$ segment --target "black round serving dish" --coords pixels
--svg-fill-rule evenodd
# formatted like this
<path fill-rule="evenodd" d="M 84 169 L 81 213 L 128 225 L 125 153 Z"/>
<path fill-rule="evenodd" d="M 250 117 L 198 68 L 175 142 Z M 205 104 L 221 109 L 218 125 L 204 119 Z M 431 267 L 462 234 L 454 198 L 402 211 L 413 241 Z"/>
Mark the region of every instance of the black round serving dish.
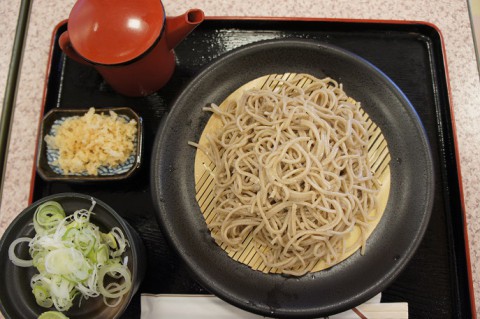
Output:
<path fill-rule="evenodd" d="M 190 82 L 173 104 L 169 113 L 158 130 L 154 146 L 151 168 L 151 180 L 153 199 L 160 225 L 173 246 L 185 262 L 198 282 L 214 294 L 236 306 L 252 312 L 271 317 L 320 317 L 340 312 L 362 303 L 385 289 L 399 274 L 411 258 L 423 237 L 432 210 L 434 183 L 433 165 L 429 144 L 421 121 L 407 98 L 389 78 L 369 62 L 343 49 L 309 40 L 282 39 L 259 42 L 235 50 L 221 57 L 208 66 Z M 373 121 L 380 127 L 389 147 L 390 157 L 391 185 L 388 203 L 381 221 L 368 240 L 364 256 L 358 252 L 339 264 L 326 270 L 297 277 L 261 273 L 233 260 L 213 241 L 195 197 L 194 164 L 196 149 L 188 145 L 187 141 L 198 141 L 210 115 L 201 108 L 210 103 L 220 104 L 230 93 L 251 80 L 267 74 L 287 72 L 308 73 L 320 78 L 328 76 L 342 83 L 347 94 L 360 102 Z"/>

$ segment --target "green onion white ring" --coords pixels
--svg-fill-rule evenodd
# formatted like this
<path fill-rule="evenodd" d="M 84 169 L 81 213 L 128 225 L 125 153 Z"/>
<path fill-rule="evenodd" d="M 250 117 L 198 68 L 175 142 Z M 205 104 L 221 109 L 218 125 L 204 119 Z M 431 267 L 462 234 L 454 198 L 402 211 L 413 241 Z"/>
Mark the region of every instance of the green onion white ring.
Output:
<path fill-rule="evenodd" d="M 8 255 L 9 253 L 9 258 L 16 266 L 25 267 L 29 267 L 33 266 L 33 260 L 26 260 L 18 258 L 15 254 L 15 249 L 16 245 L 23 242 L 27 242 L 30 243 L 32 239 L 31 238 L 21 237 L 22 238 L 18 238 L 12 242 L 13 243 L 9 246 Z"/>

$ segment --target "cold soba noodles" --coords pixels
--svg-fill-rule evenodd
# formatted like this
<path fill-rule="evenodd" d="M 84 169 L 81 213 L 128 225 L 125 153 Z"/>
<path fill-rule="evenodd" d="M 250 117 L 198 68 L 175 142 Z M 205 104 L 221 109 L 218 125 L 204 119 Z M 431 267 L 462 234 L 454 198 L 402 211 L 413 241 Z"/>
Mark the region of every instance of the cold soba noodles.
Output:
<path fill-rule="evenodd" d="M 267 89 L 248 89 L 234 102 L 230 103 L 223 109 L 213 104 L 205 109 L 222 121 L 220 127 L 205 134 L 206 143 L 192 143 L 212 161 L 215 168 L 208 172 L 213 176 L 212 218 L 207 219 L 207 225 L 217 243 L 229 251 L 240 251 L 248 244 L 253 243 L 256 254 L 260 255 L 263 264 L 274 272 L 296 275 L 302 275 L 315 269 L 317 264 L 322 263 L 327 267 L 341 261 L 347 247 L 346 240 L 355 229 L 359 234 L 356 240 L 363 254 L 371 225 L 377 214 L 377 202 L 376 197 L 380 184 L 372 171 L 368 156 L 369 133 L 366 116 L 358 102 L 347 96 L 341 85 L 331 78 L 320 79 L 304 74 L 299 74 L 288 80 L 280 80 L 274 85 L 266 83 Z"/>

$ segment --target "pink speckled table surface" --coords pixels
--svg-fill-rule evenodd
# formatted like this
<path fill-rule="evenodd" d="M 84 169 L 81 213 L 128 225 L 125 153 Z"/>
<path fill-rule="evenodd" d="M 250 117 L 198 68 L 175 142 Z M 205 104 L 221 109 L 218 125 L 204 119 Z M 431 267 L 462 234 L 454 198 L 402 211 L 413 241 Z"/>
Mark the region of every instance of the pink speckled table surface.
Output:
<path fill-rule="evenodd" d="M 427 21 L 436 25 L 441 31 L 444 38 L 455 118 L 461 169 L 463 177 L 463 184 L 473 282 L 477 306 L 476 311 L 480 313 L 480 222 L 480 193 L 477 186 L 480 182 L 480 88 L 480 83 L 468 10 L 468 3 L 464 0 L 325 0 L 319 2 L 308 0 L 242 0 L 221 1 L 205 0 L 178 1 L 163 0 L 168 15 L 179 14 L 192 7 L 202 8 L 209 16 L 258 16 L 383 19 Z M 51 36 L 53 29 L 58 22 L 66 18 L 75 0 L 39 0 L 33 2 L 17 94 L 6 168 L 6 178 L 0 200 L 0 236 L 9 223 L 28 203 L 38 124 Z M 0 32 L 0 97 L 3 101 L 4 92 L 19 7 L 19 2 L 0 1 L 0 14 L 4 23 Z"/>
<path fill-rule="evenodd" d="M 4 1 L 0 3 L 0 16 L 4 17 L 8 21 L 0 33 L 0 43 L 4 44 L 0 46 L 0 101 L 3 101 L 4 97 L 8 73 L 8 69 L 11 57 L 14 38 L 15 35 L 17 18 L 20 6 L 20 2 L 15 2 L 9 3 Z M 0 107 L 0 117 L 3 110 Z"/>

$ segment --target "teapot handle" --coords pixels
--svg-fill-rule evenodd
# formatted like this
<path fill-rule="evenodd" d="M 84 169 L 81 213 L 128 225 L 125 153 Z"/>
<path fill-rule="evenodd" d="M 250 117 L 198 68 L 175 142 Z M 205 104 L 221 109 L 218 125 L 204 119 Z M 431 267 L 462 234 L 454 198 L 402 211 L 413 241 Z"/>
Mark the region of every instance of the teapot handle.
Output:
<path fill-rule="evenodd" d="M 84 59 L 76 52 L 71 43 L 69 36 L 68 31 L 64 31 L 59 38 L 59 45 L 63 52 L 70 58 L 74 60 L 79 63 L 90 66 L 91 64 Z"/>

